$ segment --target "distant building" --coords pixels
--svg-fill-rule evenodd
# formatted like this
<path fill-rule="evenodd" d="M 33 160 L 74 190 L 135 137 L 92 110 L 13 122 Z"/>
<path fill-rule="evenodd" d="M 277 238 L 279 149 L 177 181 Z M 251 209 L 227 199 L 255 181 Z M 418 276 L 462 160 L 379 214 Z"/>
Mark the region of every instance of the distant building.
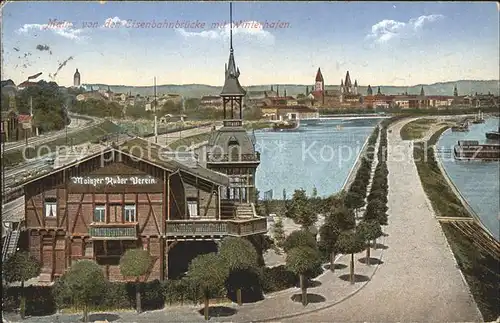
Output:
<path fill-rule="evenodd" d="M 201 98 L 200 103 L 200 107 L 203 108 L 208 109 L 208 108 L 212 109 L 216 109 L 218 110 L 223 109 L 223 101 L 222 97 L 218 96 L 205 96 Z"/>
<path fill-rule="evenodd" d="M 80 87 L 81 83 L 81 77 L 79 72 L 77 68 L 75 74 L 74 72 L 73 85 L 75 87 Z"/>

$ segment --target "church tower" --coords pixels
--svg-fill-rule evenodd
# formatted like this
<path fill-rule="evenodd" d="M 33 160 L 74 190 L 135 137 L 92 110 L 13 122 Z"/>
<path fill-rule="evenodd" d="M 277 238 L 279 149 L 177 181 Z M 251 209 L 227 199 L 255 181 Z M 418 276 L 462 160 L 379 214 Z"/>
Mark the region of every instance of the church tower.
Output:
<path fill-rule="evenodd" d="M 368 84 L 367 94 L 368 96 L 372 96 L 373 95 L 373 91 L 370 84 L 369 86 Z"/>
<path fill-rule="evenodd" d="M 315 80 L 315 87 L 314 91 L 319 92 L 323 92 L 324 90 L 324 79 L 321 72 L 320 68 L 318 68 L 318 69 Z"/>
<path fill-rule="evenodd" d="M 346 93 L 352 93 L 352 83 L 350 78 L 349 71 L 347 71 L 344 83 L 345 90 L 343 91 Z"/>
<path fill-rule="evenodd" d="M 76 71 L 74 74 L 74 79 L 73 86 L 76 87 L 80 87 L 81 81 L 80 73 L 79 72 L 77 68 Z"/>
<path fill-rule="evenodd" d="M 455 83 L 453 95 L 456 97 L 458 96 L 458 91 L 457 86 Z"/>
<path fill-rule="evenodd" d="M 420 96 L 425 96 L 425 94 L 423 86 L 421 87 Z"/>
<path fill-rule="evenodd" d="M 357 95 L 358 93 L 358 87 L 357 80 L 355 80 L 354 85 L 354 94 Z"/>
<path fill-rule="evenodd" d="M 230 50 L 229 59 L 225 71 L 225 81 L 220 95 L 223 101 L 224 118 L 222 128 L 212 132 L 208 143 L 206 161 L 207 168 L 226 174 L 230 179 L 229 187 L 222 187 L 218 193 L 221 200 L 221 207 L 228 208 L 247 206 L 255 201 L 255 176 L 256 170 L 260 163 L 260 155 L 255 149 L 255 144 L 243 127 L 242 100 L 246 93 L 239 83 L 240 72 L 235 63 L 232 39 L 232 3 L 230 3 Z"/>

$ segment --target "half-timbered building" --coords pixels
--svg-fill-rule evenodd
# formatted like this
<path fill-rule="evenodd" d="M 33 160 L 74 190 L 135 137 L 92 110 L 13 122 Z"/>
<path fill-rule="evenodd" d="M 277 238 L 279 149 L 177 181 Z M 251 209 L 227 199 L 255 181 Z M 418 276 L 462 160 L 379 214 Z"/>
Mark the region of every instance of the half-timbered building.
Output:
<path fill-rule="evenodd" d="M 25 184 L 25 223 L 29 238 L 29 252 L 42 263 L 41 281 L 51 281 L 64 273 L 76 260 L 91 259 L 101 265 L 107 278 L 113 281 L 127 280 L 120 275 L 119 260 L 128 248 L 145 248 L 153 256 L 154 262 L 145 280 L 164 279 L 169 278 L 169 269 L 186 259 L 170 259 L 169 252 L 179 242 L 198 242 L 198 246 L 219 240 L 225 236 L 248 236 L 265 233 L 267 226 L 265 218 L 257 217 L 255 212 L 239 214 L 234 207 L 221 208 L 221 194 L 226 194 L 221 188 L 231 186 L 227 175 L 200 166 L 196 159 L 165 152 L 161 147 L 136 137 L 119 145 L 109 146 L 101 151 L 48 173 Z M 191 249 L 192 259 L 200 248 L 183 246 L 181 250 Z"/>

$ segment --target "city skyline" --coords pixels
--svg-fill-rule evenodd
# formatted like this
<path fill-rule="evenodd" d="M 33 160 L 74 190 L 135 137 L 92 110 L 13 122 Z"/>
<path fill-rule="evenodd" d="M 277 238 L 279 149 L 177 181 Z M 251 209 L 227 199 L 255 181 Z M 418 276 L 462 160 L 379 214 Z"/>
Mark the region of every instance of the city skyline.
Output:
<path fill-rule="evenodd" d="M 348 69 L 361 86 L 372 84 L 404 86 L 461 80 L 499 80 L 499 70 L 490 67 L 499 65 L 498 34 L 498 5 L 491 3 L 284 3 L 267 2 L 238 3 L 233 6 L 235 59 L 242 72 L 240 80 L 244 86 L 267 84 L 312 84 L 318 67 L 322 70 L 327 85 L 339 84 Z M 66 86 L 72 85 L 74 73 L 77 67 L 82 75 L 82 84 L 100 83 L 114 85 L 149 86 L 154 75 L 158 84 L 204 84 L 218 86 L 223 84 L 222 72 L 228 55 L 228 3 L 102 3 L 20 2 L 3 5 L 3 58 L 2 79 L 11 79 L 17 84 L 26 80 L 28 76 L 42 72 L 42 78 Z M 153 29 L 134 26 L 143 23 L 168 23 L 172 26 Z"/>

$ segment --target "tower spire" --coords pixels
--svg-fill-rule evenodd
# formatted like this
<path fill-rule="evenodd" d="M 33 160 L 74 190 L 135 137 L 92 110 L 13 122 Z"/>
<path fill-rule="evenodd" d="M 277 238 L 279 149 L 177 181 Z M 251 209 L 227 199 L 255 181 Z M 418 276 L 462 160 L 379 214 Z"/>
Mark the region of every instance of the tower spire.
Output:
<path fill-rule="evenodd" d="M 232 23 L 232 2 L 230 2 L 230 50 L 231 54 L 234 50 L 233 50 L 232 33 L 233 24 Z"/>

